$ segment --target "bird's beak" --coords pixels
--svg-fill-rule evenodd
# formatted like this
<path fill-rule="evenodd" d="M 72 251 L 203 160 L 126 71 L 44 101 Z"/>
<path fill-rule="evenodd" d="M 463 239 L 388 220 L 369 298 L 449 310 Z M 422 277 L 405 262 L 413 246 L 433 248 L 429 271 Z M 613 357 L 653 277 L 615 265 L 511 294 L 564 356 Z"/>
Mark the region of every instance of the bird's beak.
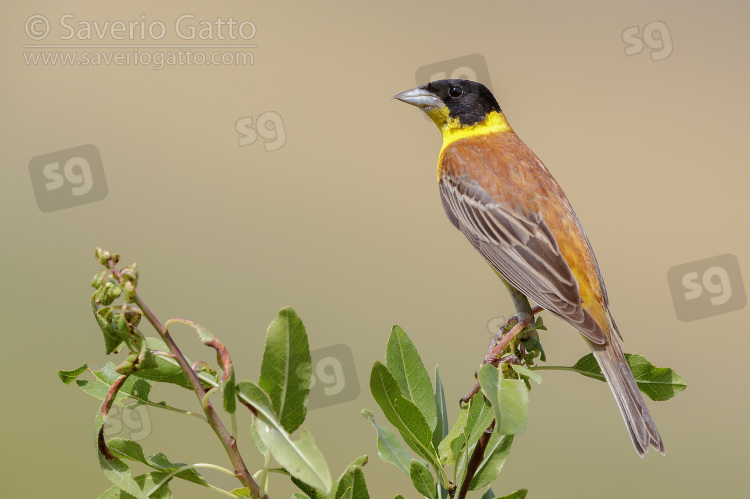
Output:
<path fill-rule="evenodd" d="M 394 96 L 393 99 L 396 99 L 423 109 L 428 108 L 432 108 L 436 109 L 441 107 L 445 104 L 435 95 L 426 89 L 426 86 L 422 86 L 401 93 Z"/>

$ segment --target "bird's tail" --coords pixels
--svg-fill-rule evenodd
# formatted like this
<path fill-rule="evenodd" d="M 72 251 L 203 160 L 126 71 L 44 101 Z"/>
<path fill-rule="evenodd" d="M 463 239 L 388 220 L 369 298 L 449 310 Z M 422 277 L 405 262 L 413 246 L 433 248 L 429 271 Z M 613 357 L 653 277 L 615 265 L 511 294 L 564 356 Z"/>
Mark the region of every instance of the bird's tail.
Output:
<path fill-rule="evenodd" d="M 642 457 L 648 450 L 650 445 L 663 455 L 665 454 L 665 448 L 655 424 L 642 397 L 632 373 L 626 361 L 617 337 L 618 333 L 612 320 L 610 322 L 610 329 L 612 333 L 604 345 L 596 344 L 587 340 L 615 398 L 628 430 L 637 453 Z"/>

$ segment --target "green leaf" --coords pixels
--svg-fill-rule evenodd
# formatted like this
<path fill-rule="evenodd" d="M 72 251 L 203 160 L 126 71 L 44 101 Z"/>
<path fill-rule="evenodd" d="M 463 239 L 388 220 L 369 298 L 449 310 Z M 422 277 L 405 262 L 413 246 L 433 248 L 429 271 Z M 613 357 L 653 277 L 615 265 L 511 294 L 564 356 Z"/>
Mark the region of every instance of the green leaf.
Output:
<path fill-rule="evenodd" d="M 293 476 L 290 476 L 291 480 L 298 488 L 304 492 L 306 498 L 317 499 L 330 499 L 330 494 L 326 495 Z"/>
<path fill-rule="evenodd" d="M 433 498 L 437 492 L 435 481 L 427 466 L 418 462 L 416 460 L 411 462 L 410 469 L 410 476 L 415 489 L 426 498 Z"/>
<path fill-rule="evenodd" d="M 92 302 L 92 308 L 94 308 L 94 316 L 103 334 L 105 345 L 105 352 L 107 355 L 117 350 L 123 342 L 123 338 L 122 337 L 116 328 L 114 322 L 115 315 L 113 312 L 111 307 L 104 307 L 97 309 L 96 304 Z"/>
<path fill-rule="evenodd" d="M 260 387 L 268 393 L 273 403 L 274 410 L 286 431 L 292 433 L 301 425 L 305 418 L 311 378 L 311 359 L 308 340 L 304 325 L 293 309 L 287 307 L 280 310 L 277 317 L 268 327 L 259 383 Z"/>
<path fill-rule="evenodd" d="M 508 495 L 500 497 L 495 498 L 497 499 L 525 499 L 527 495 L 528 491 L 527 489 L 521 489 L 519 490 L 514 492 Z"/>
<path fill-rule="evenodd" d="M 324 491 L 327 495 L 333 486 L 328 466 L 308 430 L 302 430 L 300 440 L 294 441 L 277 418 L 271 399 L 260 387 L 248 381 L 241 381 L 237 386 L 238 396 L 242 402 L 252 407 L 258 418 L 258 433 L 261 439 L 273 456 L 290 474 L 314 488 Z"/>
<path fill-rule="evenodd" d="M 527 427 L 528 417 L 528 390 L 524 382 L 519 380 L 504 379 L 498 368 L 490 364 L 484 364 L 478 372 L 478 378 L 483 392 L 492 405 L 495 413 L 496 423 L 495 431 L 506 435 L 523 433 Z"/>
<path fill-rule="evenodd" d="M 248 488 L 237 488 L 239 489 L 234 489 L 230 491 L 230 493 L 238 497 L 251 497 L 250 492 Z M 301 494 L 300 495 L 301 499 L 308 499 L 308 496 Z M 296 494 L 292 496 L 293 498 L 297 496 L 297 494 Z"/>
<path fill-rule="evenodd" d="M 148 493 L 167 476 L 167 473 L 156 472 L 135 476 L 135 481 L 142 492 Z M 124 491 L 114 485 L 98 498 L 101 499 L 131 499 L 136 497 Z M 150 494 L 150 499 L 171 499 L 172 495 L 167 481 L 157 490 Z"/>
<path fill-rule="evenodd" d="M 85 380 L 75 380 L 76 384 L 86 393 L 100 400 L 104 400 L 108 391 L 113 383 L 120 375 L 116 370 L 114 364 L 110 362 L 101 369 L 97 371 L 93 371 L 95 378 L 93 381 Z M 125 407 L 124 401 L 130 397 L 142 403 L 153 405 L 148 399 L 151 387 L 151 383 L 136 376 L 129 376 L 118 391 L 113 403 L 118 406 Z"/>
<path fill-rule="evenodd" d="M 476 394 L 471 400 L 466 425 L 464 432 L 467 441 L 466 445 L 470 447 L 474 445 L 488 428 L 495 417 L 495 413 L 491 404 L 480 394 Z"/>
<path fill-rule="evenodd" d="M 493 432 L 486 447 L 483 460 L 480 464 L 470 485 L 469 490 L 477 490 L 491 483 L 500 473 L 509 453 L 513 439 L 513 435 L 504 435 L 498 432 Z"/>
<path fill-rule="evenodd" d="M 175 471 L 180 468 L 184 467 L 187 463 L 172 463 L 163 453 L 159 453 L 146 457 L 140 444 L 128 439 L 117 438 L 113 438 L 107 441 L 107 445 L 113 455 L 122 459 L 126 459 L 139 462 L 166 474 Z M 206 481 L 196 470 L 191 468 L 180 472 L 174 476 L 200 485 L 207 485 Z"/>
<path fill-rule="evenodd" d="M 228 379 L 222 383 L 223 405 L 224 410 L 231 414 L 233 414 L 236 410 L 236 390 L 234 369 L 232 368 Z"/>
<path fill-rule="evenodd" d="M 63 381 L 63 383 L 67 385 L 71 383 L 79 376 L 89 368 L 85 362 L 84 364 L 75 370 L 69 371 L 58 370 L 58 374 L 59 378 Z"/>
<path fill-rule="evenodd" d="M 528 353 L 527 358 L 530 356 L 532 359 L 539 355 L 539 359 L 543 362 L 546 362 L 546 355 L 538 336 L 535 330 L 530 337 L 523 341 L 525 348 Z"/>
<path fill-rule="evenodd" d="M 258 432 L 258 419 L 254 418 L 251 424 L 251 439 L 254 444 L 259 451 L 266 457 L 270 451 L 269 450 L 262 441 Z"/>
<path fill-rule="evenodd" d="M 383 411 L 386 417 L 399 432 L 408 446 L 435 467 L 440 466 L 438 457 L 432 444 L 432 431 L 425 420 L 422 414 L 414 403 L 404 397 L 396 380 L 385 365 L 377 361 L 373 366 L 370 379 L 370 388 L 374 398 Z"/>
<path fill-rule="evenodd" d="M 463 434 L 468 418 L 468 405 L 462 406 L 456 422 L 451 430 L 445 438 L 439 443 L 438 450 L 440 461 L 445 467 L 455 463 L 455 456 L 451 444 L 456 438 L 458 436 Z"/>
<path fill-rule="evenodd" d="M 401 327 L 395 325 L 392 329 L 386 349 L 386 365 L 397 382 L 404 397 L 415 404 L 423 416 L 431 431 L 435 430 L 437 421 L 435 400 L 430 379 L 416 348 Z"/>
<path fill-rule="evenodd" d="M 330 496 L 334 499 L 370 499 L 370 495 L 367 491 L 367 485 L 365 482 L 365 476 L 361 468 L 355 466 L 351 471 L 347 470 L 341 478 L 335 493 Z"/>
<path fill-rule="evenodd" d="M 366 455 L 362 455 L 355 459 L 350 465 L 351 466 L 363 467 L 364 466 L 369 462 L 369 457 Z"/>
<path fill-rule="evenodd" d="M 660 368 L 653 365 L 644 357 L 640 355 L 624 353 L 626 360 L 632 372 L 640 390 L 651 399 L 655 401 L 664 401 L 670 399 L 686 388 L 686 381 L 670 368 Z M 590 378 L 606 381 L 592 353 L 578 360 L 575 365 L 566 370 L 571 370 Z"/>
<path fill-rule="evenodd" d="M 392 464 L 402 470 L 405 474 L 409 475 L 409 470 L 410 464 L 414 459 L 404 448 L 394 433 L 388 428 L 382 427 L 377 424 L 371 411 L 362 411 L 363 416 L 369 420 L 376 430 L 378 436 L 377 441 L 378 455 L 382 461 Z"/>
<path fill-rule="evenodd" d="M 449 432 L 449 427 L 446 402 L 444 390 L 440 376 L 439 367 L 436 366 L 435 375 L 435 397 L 436 415 L 437 419 L 435 429 L 433 433 L 433 444 L 436 449 L 442 440 L 446 437 Z"/>
<path fill-rule="evenodd" d="M 155 363 L 155 367 L 138 370 L 136 376 L 153 381 L 175 384 L 187 389 L 193 390 L 186 375 L 175 360 L 154 356 Z M 167 352 L 169 351 L 168 347 L 161 339 L 153 337 L 146 337 L 146 342 L 149 349 Z M 198 376 L 204 388 L 218 385 L 206 372 L 199 372 Z M 186 358 L 189 364 L 191 364 L 190 360 Z"/>
<path fill-rule="evenodd" d="M 511 364 L 512 369 L 519 374 L 528 378 L 534 381 L 538 384 L 542 384 L 542 378 L 540 374 L 524 366 L 520 365 Z"/>
<path fill-rule="evenodd" d="M 451 455 L 453 456 L 455 461 L 458 462 L 462 456 L 466 453 L 467 443 L 466 433 L 459 433 L 450 443 Z"/>
<path fill-rule="evenodd" d="M 367 455 L 358 458 L 348 467 L 335 483 L 329 496 L 334 499 L 341 499 L 345 498 L 358 499 L 369 499 L 369 494 L 366 485 L 364 475 L 360 467 L 367 463 Z"/>
<path fill-rule="evenodd" d="M 451 442 L 451 450 L 456 462 L 454 473 L 455 475 L 455 484 L 459 491 L 466 474 L 466 467 L 470 456 L 477 442 L 491 424 L 495 416 L 492 405 L 479 393 L 470 400 L 466 423 L 461 432 Z"/>
<path fill-rule="evenodd" d="M 99 445 L 101 433 L 105 420 L 101 412 L 97 411 L 95 420 L 96 436 L 96 446 L 100 467 L 105 476 L 117 487 L 123 491 L 128 493 L 137 499 L 148 499 L 148 497 L 142 490 L 135 480 L 129 467 L 120 460 L 115 457 L 108 457 L 104 455 Z"/>
<path fill-rule="evenodd" d="M 481 499 L 495 499 L 496 496 L 492 490 L 492 488 L 490 488 L 483 494 Z"/>

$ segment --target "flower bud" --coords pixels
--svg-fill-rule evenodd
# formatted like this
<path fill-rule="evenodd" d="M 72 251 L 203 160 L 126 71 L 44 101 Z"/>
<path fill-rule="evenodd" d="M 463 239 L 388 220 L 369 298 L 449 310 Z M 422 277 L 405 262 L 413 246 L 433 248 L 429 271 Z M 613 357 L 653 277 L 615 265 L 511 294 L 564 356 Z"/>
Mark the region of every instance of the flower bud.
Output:
<path fill-rule="evenodd" d="M 97 261 L 101 264 L 105 266 L 108 266 L 108 261 L 111 255 L 110 252 L 103 249 L 99 247 L 97 247 L 95 251 L 95 257 Z"/>
<path fill-rule="evenodd" d="M 127 280 L 124 282 L 123 287 L 125 294 L 125 298 L 128 303 L 132 303 L 136 297 L 136 290 L 133 281 Z"/>
<path fill-rule="evenodd" d="M 137 263 L 132 264 L 132 265 L 125 267 L 121 270 L 121 275 L 125 280 L 132 281 L 134 285 L 137 285 L 137 281 L 139 275 L 137 267 Z"/>

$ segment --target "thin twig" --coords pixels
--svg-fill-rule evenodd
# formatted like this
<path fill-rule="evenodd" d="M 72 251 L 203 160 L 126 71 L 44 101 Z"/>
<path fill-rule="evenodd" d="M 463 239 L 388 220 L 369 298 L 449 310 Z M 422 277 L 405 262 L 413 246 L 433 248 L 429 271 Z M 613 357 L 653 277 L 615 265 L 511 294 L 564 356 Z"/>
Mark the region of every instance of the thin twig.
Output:
<path fill-rule="evenodd" d="M 227 431 L 221 420 L 209 400 L 207 400 L 203 407 L 209 424 L 219 438 L 234 468 L 236 477 L 250 491 L 251 497 L 269 499 L 265 495 L 261 496 L 260 487 L 253 479 L 244 462 L 234 439 Z M 140 308 L 143 314 L 168 346 L 172 355 L 186 375 L 200 403 L 204 400 L 206 394 L 196 373 L 190 366 L 171 336 L 138 294 L 135 294 L 134 303 Z M 110 269 L 120 282 L 123 282 L 123 278 L 115 267 L 114 262 L 110 259 L 109 263 Z"/>

